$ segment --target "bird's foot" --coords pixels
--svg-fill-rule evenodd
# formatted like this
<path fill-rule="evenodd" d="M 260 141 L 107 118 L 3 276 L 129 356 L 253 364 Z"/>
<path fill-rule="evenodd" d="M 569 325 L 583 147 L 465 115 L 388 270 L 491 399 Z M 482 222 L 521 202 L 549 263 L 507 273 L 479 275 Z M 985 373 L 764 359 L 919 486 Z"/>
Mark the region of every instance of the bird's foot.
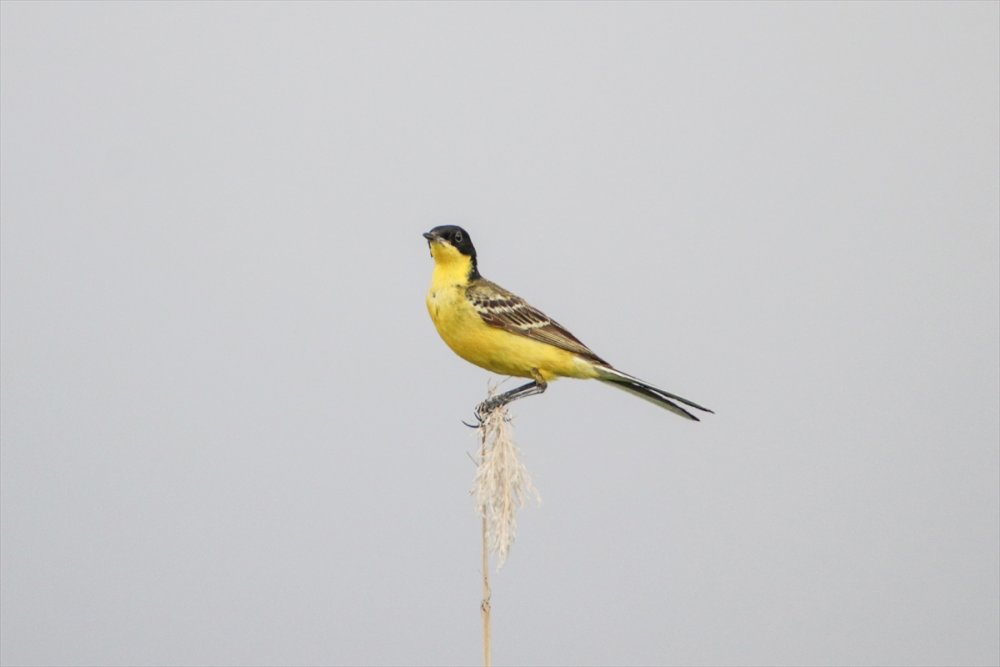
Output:
<path fill-rule="evenodd" d="M 494 397 L 486 400 L 477 405 L 475 409 L 475 416 L 480 423 L 484 423 L 491 413 L 506 403 L 506 401 L 501 399 L 504 397 Z"/>
<path fill-rule="evenodd" d="M 493 397 L 482 402 L 475 407 L 474 412 L 475 423 L 471 423 L 462 421 L 463 424 L 471 428 L 480 428 L 492 412 L 505 404 L 507 400 L 496 400 L 504 397 Z"/>

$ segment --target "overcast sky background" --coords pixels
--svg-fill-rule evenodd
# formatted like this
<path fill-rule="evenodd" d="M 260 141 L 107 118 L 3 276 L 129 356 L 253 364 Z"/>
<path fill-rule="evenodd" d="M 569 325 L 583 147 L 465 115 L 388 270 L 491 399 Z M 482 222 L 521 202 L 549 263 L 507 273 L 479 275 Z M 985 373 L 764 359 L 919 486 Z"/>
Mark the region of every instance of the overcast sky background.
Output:
<path fill-rule="evenodd" d="M 494 658 L 498 664 L 672 665 L 995 664 L 1000 660 L 1000 36 L 998 3 L 326 4 L 4 2 L 0 9 L 2 96 L 2 504 L 0 656 L 4 665 L 461 665 L 480 661 L 480 527 L 470 495 L 475 434 L 460 423 L 485 393 L 489 374 L 456 358 L 437 337 L 424 306 L 432 264 L 421 232 L 441 223 L 463 224 L 478 246 L 482 273 L 541 307 L 616 366 L 718 411 L 696 425 L 600 384 L 565 380 L 514 407 L 516 437 L 544 502 L 524 509 L 511 559 L 493 579 Z"/>

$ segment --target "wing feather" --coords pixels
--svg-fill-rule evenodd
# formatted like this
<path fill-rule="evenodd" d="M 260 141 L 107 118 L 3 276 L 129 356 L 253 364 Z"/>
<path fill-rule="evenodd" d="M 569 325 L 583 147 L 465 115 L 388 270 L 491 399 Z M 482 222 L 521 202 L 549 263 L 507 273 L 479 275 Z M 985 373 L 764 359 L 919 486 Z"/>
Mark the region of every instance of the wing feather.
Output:
<path fill-rule="evenodd" d="M 466 291 L 469 301 L 485 323 L 491 326 L 577 354 L 601 364 L 607 364 L 578 339 L 562 326 L 516 295 L 490 281 L 480 278 L 469 285 Z"/>

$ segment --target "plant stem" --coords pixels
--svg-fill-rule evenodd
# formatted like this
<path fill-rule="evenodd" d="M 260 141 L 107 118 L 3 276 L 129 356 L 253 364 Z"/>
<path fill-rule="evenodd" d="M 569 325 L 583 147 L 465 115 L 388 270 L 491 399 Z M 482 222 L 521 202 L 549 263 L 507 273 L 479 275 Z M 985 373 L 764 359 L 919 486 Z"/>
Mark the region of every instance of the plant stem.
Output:
<path fill-rule="evenodd" d="M 482 572 L 483 594 L 481 605 L 481 613 L 483 621 L 483 635 L 484 667 L 492 667 L 491 646 L 491 593 L 489 583 L 489 576 L 488 509 L 485 503 L 482 509 Z M 481 464 L 485 461 L 486 451 L 486 438 L 485 431 L 482 431 Z"/>
<path fill-rule="evenodd" d="M 491 667 L 492 663 L 491 654 L 491 594 L 489 584 L 488 528 L 486 516 L 482 518 L 483 531 L 483 596 L 481 606 L 483 622 L 484 667 Z"/>

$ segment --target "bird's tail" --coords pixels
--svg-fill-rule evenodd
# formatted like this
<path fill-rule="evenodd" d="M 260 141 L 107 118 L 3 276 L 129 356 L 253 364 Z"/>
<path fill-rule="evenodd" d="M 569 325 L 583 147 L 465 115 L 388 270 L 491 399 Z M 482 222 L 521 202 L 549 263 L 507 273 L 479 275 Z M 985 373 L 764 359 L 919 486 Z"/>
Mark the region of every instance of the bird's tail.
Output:
<path fill-rule="evenodd" d="M 598 373 L 597 379 L 601 381 L 633 394 L 683 417 L 696 421 L 700 421 L 696 416 L 676 403 L 676 401 L 690 407 L 706 412 L 714 414 L 713 411 L 684 398 L 654 387 L 639 379 L 617 370 L 609 366 L 595 366 Z"/>

